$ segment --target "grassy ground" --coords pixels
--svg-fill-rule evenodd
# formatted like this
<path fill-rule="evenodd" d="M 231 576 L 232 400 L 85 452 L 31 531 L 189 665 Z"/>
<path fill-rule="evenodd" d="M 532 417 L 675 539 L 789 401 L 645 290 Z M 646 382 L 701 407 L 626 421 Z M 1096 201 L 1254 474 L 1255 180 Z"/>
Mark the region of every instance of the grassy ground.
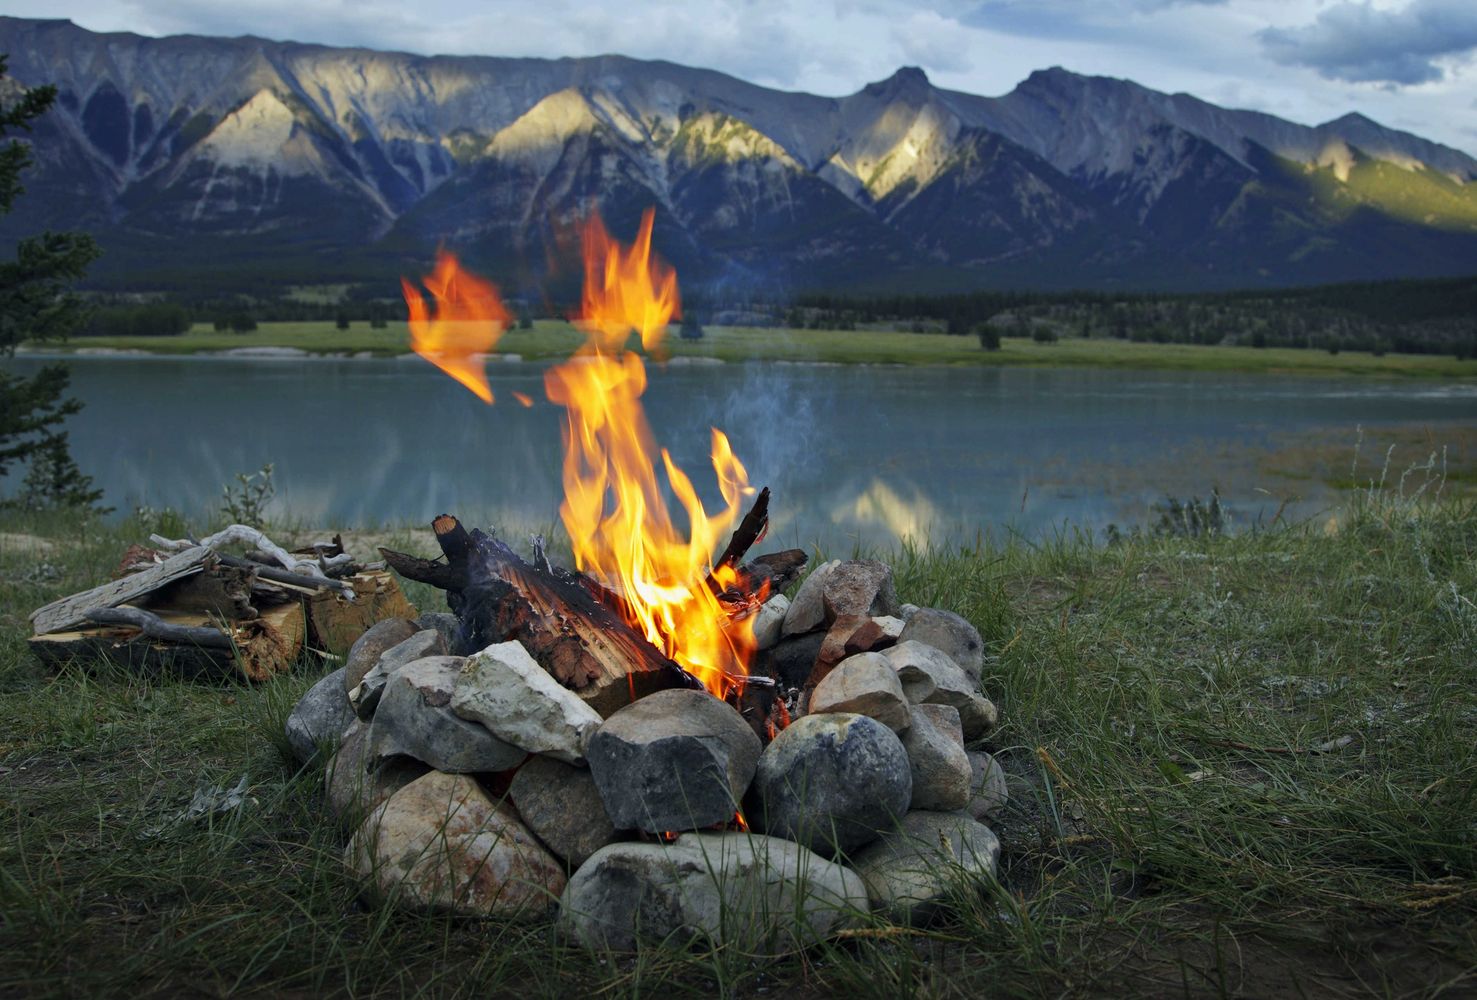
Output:
<path fill-rule="evenodd" d="M 978 624 L 988 643 L 985 688 L 1002 706 L 1004 726 L 990 744 L 1013 777 L 1013 801 L 997 827 L 1005 847 L 999 886 L 967 900 L 958 916 L 912 933 L 882 931 L 768 963 L 737 951 L 650 949 L 635 957 L 589 956 L 558 941 L 546 926 L 420 918 L 362 905 L 338 861 L 341 837 L 322 820 L 318 767 L 296 768 L 282 746 L 282 721 L 316 669 L 252 688 L 39 668 L 23 646 L 25 613 L 44 601 L 102 579 L 149 526 L 18 520 L 0 526 L 0 907 L 0 995 L 251 995 L 790 996 L 1462 996 L 1477 989 L 1477 513 L 1468 503 L 1418 501 L 1362 495 L 1332 521 L 1228 538 L 1130 537 L 1105 549 L 1077 538 L 892 555 L 903 599 L 956 609 Z M 172 822 L 200 785 L 232 786 L 247 775 L 246 805 L 212 821 Z"/>
<path fill-rule="evenodd" d="M 1368 375 L 1443 378 L 1477 378 L 1477 360 L 1459 361 L 1447 356 L 1346 353 L 1331 355 L 1323 351 L 1135 343 L 1107 338 L 1069 339 L 1044 345 L 1025 338 L 1004 338 L 1000 351 L 984 352 L 975 337 L 881 331 L 788 330 L 710 327 L 701 341 L 668 340 L 674 357 L 714 358 L 725 361 L 768 360 L 832 363 L 979 365 L 1007 365 L 1291 373 L 1314 375 Z M 246 347 L 291 347 L 317 354 L 370 352 L 381 356 L 408 351 L 408 332 L 402 322 L 377 331 L 360 322 L 341 332 L 328 322 L 266 323 L 252 334 L 221 333 L 202 325 L 178 337 L 90 338 L 71 340 L 60 349 L 132 350 L 176 354 L 222 351 Z M 540 320 L 532 330 L 509 330 L 499 343 L 497 350 L 533 360 L 565 357 L 583 338 L 567 322 Z"/>

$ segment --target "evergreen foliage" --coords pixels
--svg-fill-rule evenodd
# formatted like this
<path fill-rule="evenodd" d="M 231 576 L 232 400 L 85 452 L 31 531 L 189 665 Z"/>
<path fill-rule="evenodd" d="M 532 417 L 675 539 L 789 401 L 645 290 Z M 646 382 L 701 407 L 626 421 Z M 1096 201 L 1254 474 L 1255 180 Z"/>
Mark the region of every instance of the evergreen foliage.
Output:
<path fill-rule="evenodd" d="M 13 464 L 24 462 L 30 466 L 19 496 L 6 502 L 31 509 L 58 507 L 95 508 L 102 495 L 71 459 L 66 432 L 59 429 L 65 418 L 81 410 L 81 402 L 66 396 L 70 375 L 64 365 L 48 365 L 29 378 L 0 370 L 0 478 L 8 475 Z M 100 252 L 92 239 L 83 233 L 45 233 L 19 241 L 14 261 L 0 262 L 0 357 L 10 359 L 21 340 L 44 340 L 66 336 L 85 318 L 84 306 L 70 289 Z M 13 103 L 0 104 L 0 138 L 30 130 L 32 121 L 47 111 L 56 98 L 55 87 L 22 89 Z M 0 148 L 0 215 L 8 214 L 23 190 L 19 175 L 33 161 L 28 145 L 13 137 Z M 0 54 L 0 79 L 4 78 L 7 60 Z"/>

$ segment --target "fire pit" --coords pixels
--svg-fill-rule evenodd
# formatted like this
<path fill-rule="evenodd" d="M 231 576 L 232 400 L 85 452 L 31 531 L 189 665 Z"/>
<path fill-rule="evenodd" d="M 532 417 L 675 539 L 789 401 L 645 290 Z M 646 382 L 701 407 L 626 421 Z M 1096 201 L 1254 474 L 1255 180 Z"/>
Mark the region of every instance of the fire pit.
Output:
<path fill-rule="evenodd" d="M 550 914 L 587 946 L 629 948 L 641 941 L 697 935 L 770 947 L 808 943 L 870 918 L 918 919 L 940 903 L 958 880 L 992 877 L 1000 845 L 983 820 L 1003 804 L 1003 775 L 987 754 L 965 751 L 996 725 L 996 709 L 980 692 L 983 645 L 973 626 L 949 612 L 900 604 L 889 565 L 863 560 L 824 563 L 810 572 L 791 601 L 782 594 L 802 573 L 807 558 L 798 549 L 747 558 L 768 527 L 769 491 L 754 491 L 721 430 L 712 430 L 712 460 L 726 508 L 709 515 L 689 479 L 657 445 L 639 401 L 647 378 L 642 357 L 624 346 L 633 330 L 652 353 L 680 306 L 674 273 L 651 255 L 649 212 L 632 247 L 621 246 L 594 219 L 585 229 L 584 349 L 545 374 L 546 396 L 564 409 L 564 523 L 575 568 L 556 568 L 537 537 L 526 559 L 498 537 L 443 514 L 432 523 L 440 560 L 380 550 L 395 572 L 445 592 L 449 613 L 380 621 L 355 644 L 344 667 L 315 685 L 288 720 L 295 746 L 338 745 L 324 773 L 329 810 L 351 830 L 344 860 L 371 893 L 395 904 L 477 915 Z M 436 312 L 406 283 L 415 348 L 486 401 L 494 401 L 479 364 L 508 320 L 494 289 L 444 254 L 427 282 Z M 685 529 L 667 510 L 668 490 L 683 507 Z"/>

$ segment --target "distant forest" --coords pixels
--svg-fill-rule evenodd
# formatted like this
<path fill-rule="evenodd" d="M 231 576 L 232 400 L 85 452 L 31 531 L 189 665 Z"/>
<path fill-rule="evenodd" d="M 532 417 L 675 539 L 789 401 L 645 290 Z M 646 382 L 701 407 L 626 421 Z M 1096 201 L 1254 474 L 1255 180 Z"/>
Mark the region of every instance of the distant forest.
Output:
<path fill-rule="evenodd" d="M 877 329 L 976 336 L 987 350 L 1009 335 L 1047 341 L 1072 337 L 1109 337 L 1139 342 L 1301 348 L 1314 350 L 1450 354 L 1462 359 L 1477 357 L 1477 281 L 1476 277 L 1344 284 L 1287 290 L 1183 294 L 1151 293 L 980 292 L 942 296 L 896 295 L 863 298 L 826 294 L 801 295 L 784 301 L 718 301 L 689 294 L 683 305 L 690 324 L 828 329 Z M 404 301 L 373 296 L 368 286 L 349 286 L 323 290 L 303 290 L 275 297 L 95 296 L 92 318 L 79 335 L 124 336 L 180 334 L 198 322 L 244 333 L 264 321 L 330 321 L 344 327 L 360 322 L 376 327 L 405 318 Z M 562 318 L 574 312 L 574 303 L 510 301 L 509 305 L 525 325 L 535 318 Z"/>

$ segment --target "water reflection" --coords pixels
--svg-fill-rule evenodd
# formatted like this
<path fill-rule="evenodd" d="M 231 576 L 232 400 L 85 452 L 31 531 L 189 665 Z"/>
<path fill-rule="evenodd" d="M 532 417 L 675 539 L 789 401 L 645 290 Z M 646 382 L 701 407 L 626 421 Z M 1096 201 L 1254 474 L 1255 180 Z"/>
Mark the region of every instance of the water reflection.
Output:
<path fill-rule="evenodd" d="M 646 402 L 653 429 L 711 504 L 719 502 L 708 456 L 708 426 L 724 428 L 755 482 L 774 489 L 772 536 L 776 543 L 838 547 L 1007 529 L 1034 536 L 1069 523 L 1088 528 L 1141 523 L 1164 494 L 1205 496 L 1216 486 L 1241 522 L 1268 516 L 1291 496 L 1290 514 L 1310 514 L 1328 501 L 1319 483 L 1261 469 L 1243 456 L 1293 431 L 1330 429 L 1353 449 L 1356 428 L 1424 423 L 1438 429 L 1470 428 L 1477 413 L 1477 388 L 1471 385 L 1100 371 L 748 365 L 653 367 Z M 143 503 L 202 516 L 219 508 L 221 488 L 237 474 L 275 463 L 280 515 L 318 525 L 421 521 L 450 509 L 468 520 L 544 530 L 558 520 L 561 410 L 543 401 L 527 409 L 509 402 L 516 391 L 542 401 L 542 367 L 529 364 L 494 364 L 488 377 L 501 403 L 490 408 L 418 359 L 381 361 L 97 358 L 74 360 L 74 387 L 88 407 L 69 424 L 77 460 L 121 510 Z"/>

